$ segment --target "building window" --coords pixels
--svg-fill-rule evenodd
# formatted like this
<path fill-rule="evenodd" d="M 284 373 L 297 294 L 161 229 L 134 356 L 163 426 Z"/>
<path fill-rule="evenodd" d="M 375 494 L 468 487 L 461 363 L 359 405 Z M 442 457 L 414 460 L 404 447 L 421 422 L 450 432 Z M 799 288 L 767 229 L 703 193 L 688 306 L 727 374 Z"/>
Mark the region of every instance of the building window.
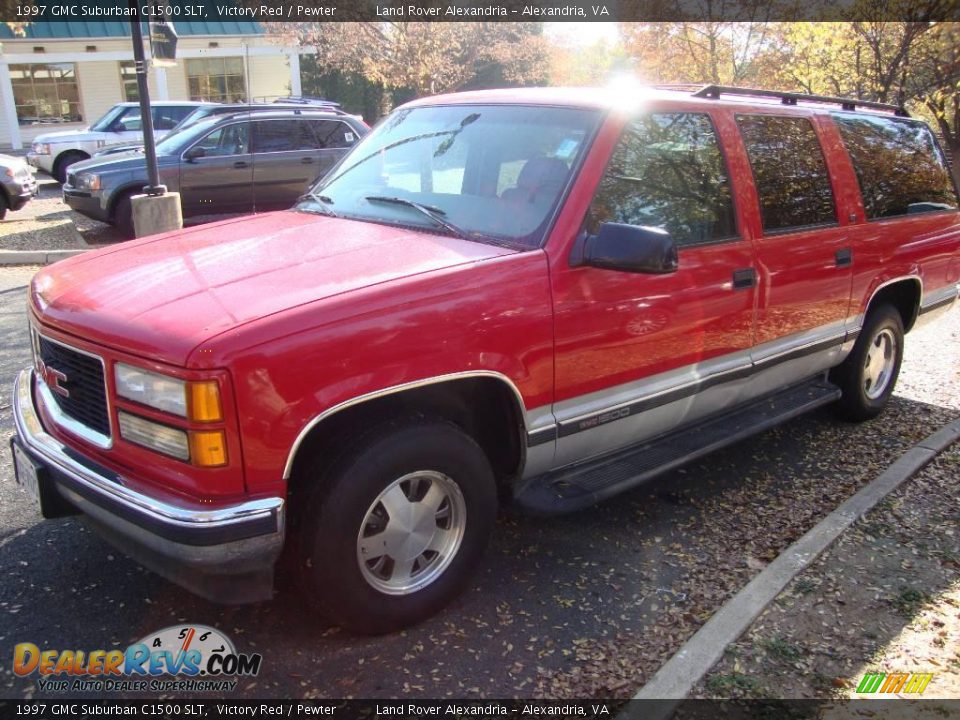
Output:
<path fill-rule="evenodd" d="M 186 59 L 186 69 L 190 99 L 197 101 L 208 101 L 229 103 L 246 101 L 246 91 L 242 58 L 202 58 L 202 59 Z"/>
<path fill-rule="evenodd" d="M 139 102 L 139 93 L 135 65 L 134 61 L 125 61 L 120 63 L 120 71 L 124 101 L 131 102 Z"/>
<path fill-rule="evenodd" d="M 47 123 L 81 122 L 83 118 L 81 109 L 75 65 L 71 63 L 59 63 L 55 64 L 13 64 L 9 66 L 17 115 L 20 126 Z"/>

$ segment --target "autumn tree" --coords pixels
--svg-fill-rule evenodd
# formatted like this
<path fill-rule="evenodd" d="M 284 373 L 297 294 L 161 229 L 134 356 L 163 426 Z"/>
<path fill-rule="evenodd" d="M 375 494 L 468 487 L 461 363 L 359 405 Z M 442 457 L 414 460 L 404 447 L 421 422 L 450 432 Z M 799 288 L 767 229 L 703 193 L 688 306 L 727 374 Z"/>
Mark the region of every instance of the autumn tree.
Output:
<path fill-rule="evenodd" d="M 657 83 L 707 83 L 733 85 L 763 85 L 767 69 L 764 60 L 768 58 L 774 36 L 770 21 L 742 22 L 717 21 L 713 22 L 639 23 L 620 23 L 621 39 L 626 53 L 634 59 L 637 73 L 647 81 Z"/>
<path fill-rule="evenodd" d="M 542 26 L 536 23 L 496 23 L 356 22 L 352 23 L 310 23 L 274 24 L 270 29 L 281 42 L 315 47 L 317 63 L 322 67 L 349 72 L 358 72 L 370 81 L 389 89 L 410 88 L 419 96 L 457 90 L 467 85 L 484 69 L 496 65 L 504 82 L 512 85 L 543 81 L 546 44 L 542 37 Z"/>
<path fill-rule="evenodd" d="M 813 23 L 788 24 L 782 27 L 783 55 L 776 77 L 780 87 L 818 94 L 825 94 L 906 105 L 915 113 L 932 121 L 955 160 L 960 158 L 960 26 L 956 23 L 916 20 L 895 22 Z M 955 161 L 953 172 L 960 182 L 960 172 Z"/>
<path fill-rule="evenodd" d="M 915 50 L 911 70 L 905 84 L 907 94 L 920 111 L 931 120 L 939 132 L 953 160 L 952 169 L 955 180 L 960 188 L 960 23 L 939 23 L 926 35 L 922 44 Z"/>

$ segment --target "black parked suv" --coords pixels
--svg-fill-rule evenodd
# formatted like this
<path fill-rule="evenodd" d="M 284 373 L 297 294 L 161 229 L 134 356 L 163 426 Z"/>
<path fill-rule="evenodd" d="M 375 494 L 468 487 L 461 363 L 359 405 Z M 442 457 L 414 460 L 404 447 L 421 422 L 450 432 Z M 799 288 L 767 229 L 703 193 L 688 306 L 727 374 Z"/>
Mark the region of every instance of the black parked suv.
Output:
<path fill-rule="evenodd" d="M 170 191 L 180 191 L 183 217 L 289 208 L 309 185 L 329 170 L 369 129 L 362 120 L 338 111 L 304 108 L 236 113 L 208 118 L 172 134 L 156 145 L 161 181 Z M 71 166 L 63 190 L 64 200 L 73 209 L 96 220 L 113 224 L 126 234 L 133 234 L 130 197 L 140 192 L 147 182 L 146 162 L 142 155 L 125 154 L 91 159 Z"/>

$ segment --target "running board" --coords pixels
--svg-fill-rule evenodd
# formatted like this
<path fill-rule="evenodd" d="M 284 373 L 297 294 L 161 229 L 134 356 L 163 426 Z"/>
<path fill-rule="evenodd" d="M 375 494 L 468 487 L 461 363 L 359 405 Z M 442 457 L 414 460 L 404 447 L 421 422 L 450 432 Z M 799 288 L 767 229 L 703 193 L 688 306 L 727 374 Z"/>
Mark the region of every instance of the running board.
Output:
<path fill-rule="evenodd" d="M 557 515 L 582 509 L 638 485 L 647 480 L 725 446 L 736 442 L 838 399 L 841 394 L 840 389 L 821 378 L 808 382 L 760 399 L 709 420 L 677 430 L 642 444 L 563 468 L 532 479 L 518 492 L 514 502 L 520 509 L 539 515 Z"/>

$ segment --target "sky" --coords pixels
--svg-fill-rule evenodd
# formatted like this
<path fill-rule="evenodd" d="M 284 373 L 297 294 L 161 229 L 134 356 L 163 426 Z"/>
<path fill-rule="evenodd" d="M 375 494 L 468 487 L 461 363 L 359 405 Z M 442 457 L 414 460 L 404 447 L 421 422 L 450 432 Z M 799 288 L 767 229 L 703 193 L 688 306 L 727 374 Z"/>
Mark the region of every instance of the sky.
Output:
<path fill-rule="evenodd" d="M 551 23 L 544 23 L 544 33 L 553 40 L 560 43 L 587 46 L 592 45 L 601 40 L 611 43 L 615 42 L 617 38 L 617 23 L 611 22 L 559 22 Z"/>

